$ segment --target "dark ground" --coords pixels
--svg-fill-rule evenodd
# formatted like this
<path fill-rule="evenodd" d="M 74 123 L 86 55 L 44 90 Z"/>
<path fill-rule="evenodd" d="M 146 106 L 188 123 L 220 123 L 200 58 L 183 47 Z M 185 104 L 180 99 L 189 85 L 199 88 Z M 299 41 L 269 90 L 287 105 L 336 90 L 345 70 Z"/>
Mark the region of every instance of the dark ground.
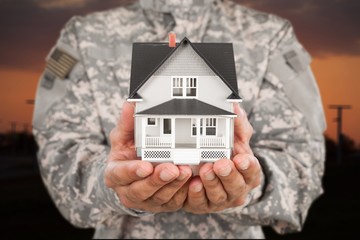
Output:
<path fill-rule="evenodd" d="M 10 151 L 0 152 L 0 224 L 1 234 L 4 238 L 8 237 L 14 239 L 30 237 L 39 238 L 64 239 L 68 237 L 75 239 L 91 239 L 93 233 L 93 229 L 78 229 L 69 224 L 60 214 L 52 202 L 41 180 L 36 163 L 35 155 L 32 146 L 19 146 Z M 325 192 L 321 197 L 316 200 L 310 209 L 303 231 L 299 233 L 281 236 L 275 233 L 269 228 L 264 228 L 266 235 L 268 239 L 311 239 L 348 238 L 355 239 L 358 234 L 358 230 L 360 210 L 360 189 L 358 185 L 360 173 L 360 154 L 345 155 L 342 165 L 337 165 L 332 158 L 328 157 L 323 183 Z"/>

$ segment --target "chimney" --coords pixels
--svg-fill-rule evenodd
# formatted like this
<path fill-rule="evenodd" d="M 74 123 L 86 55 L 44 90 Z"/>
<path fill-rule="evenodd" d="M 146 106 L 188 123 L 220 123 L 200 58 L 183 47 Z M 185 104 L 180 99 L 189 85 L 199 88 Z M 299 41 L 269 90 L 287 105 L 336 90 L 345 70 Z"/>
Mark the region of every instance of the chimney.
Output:
<path fill-rule="evenodd" d="M 173 48 L 176 47 L 176 34 L 172 32 L 170 32 L 169 35 L 169 47 Z"/>

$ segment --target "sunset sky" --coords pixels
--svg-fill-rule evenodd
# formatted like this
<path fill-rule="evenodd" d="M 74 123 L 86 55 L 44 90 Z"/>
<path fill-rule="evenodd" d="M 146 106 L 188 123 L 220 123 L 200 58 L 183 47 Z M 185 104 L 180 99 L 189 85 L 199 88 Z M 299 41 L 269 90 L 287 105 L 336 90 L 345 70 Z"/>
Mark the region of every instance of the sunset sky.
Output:
<path fill-rule="evenodd" d="M 330 104 L 351 104 L 353 109 L 344 111 L 343 118 L 343 132 L 360 144 L 360 85 L 360 0 L 354 0 L 250 0 L 238 0 L 238 2 L 256 9 L 276 14 L 286 18 L 290 20 L 300 41 L 313 57 L 312 68 L 319 85 L 326 114 L 328 128 L 325 134 L 334 139 L 336 135 L 336 111 L 328 108 Z M 120 5 L 128 1 L 112 0 L 0 0 L 0 132 L 10 131 L 12 121 L 17 122 L 18 130 L 22 130 L 25 124 L 31 124 L 33 106 L 26 103 L 26 99 L 34 99 L 37 82 L 44 67 L 44 59 L 58 37 L 60 30 L 70 17 L 76 15 L 82 15 L 99 10 L 103 10 Z"/>

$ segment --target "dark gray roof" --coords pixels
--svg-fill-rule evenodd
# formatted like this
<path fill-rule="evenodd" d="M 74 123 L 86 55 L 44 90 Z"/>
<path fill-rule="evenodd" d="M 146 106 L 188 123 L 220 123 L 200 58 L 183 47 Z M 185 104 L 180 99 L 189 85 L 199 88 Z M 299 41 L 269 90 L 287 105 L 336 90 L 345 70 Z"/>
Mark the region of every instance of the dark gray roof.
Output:
<path fill-rule="evenodd" d="M 130 89 L 129 98 L 133 98 L 142 85 L 147 81 L 176 50 L 182 44 L 190 44 L 195 51 L 207 64 L 224 82 L 232 91 L 234 95 L 238 96 L 238 90 L 234 56 L 232 43 L 192 43 L 185 37 L 181 42 L 177 44 L 176 48 L 169 47 L 167 43 L 134 43 L 132 51 L 132 61 L 130 83 Z"/>
<path fill-rule="evenodd" d="M 173 99 L 169 101 L 148 109 L 137 113 L 137 115 L 218 115 L 235 116 L 235 114 L 231 112 L 226 111 L 220 108 L 216 107 L 195 99 Z"/>
<path fill-rule="evenodd" d="M 133 99 L 142 99 L 142 97 L 137 93 L 136 92 L 132 98 Z"/>
<path fill-rule="evenodd" d="M 237 95 L 232 93 L 232 95 L 231 93 L 227 99 L 232 100 L 241 100 L 241 98 Z"/>

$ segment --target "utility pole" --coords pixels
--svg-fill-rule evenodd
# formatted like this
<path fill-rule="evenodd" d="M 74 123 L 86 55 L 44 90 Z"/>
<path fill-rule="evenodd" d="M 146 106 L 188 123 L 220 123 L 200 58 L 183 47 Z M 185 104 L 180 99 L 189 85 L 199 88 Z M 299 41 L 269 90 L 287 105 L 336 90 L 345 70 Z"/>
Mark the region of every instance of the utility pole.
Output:
<path fill-rule="evenodd" d="M 338 143 L 337 150 L 337 163 L 340 165 L 342 162 L 342 143 L 343 139 L 342 128 L 343 119 L 342 116 L 343 110 L 347 110 L 352 108 L 352 106 L 350 105 L 330 105 L 329 108 L 332 109 L 336 109 L 337 111 L 337 117 L 335 120 L 337 123 L 337 139 Z"/>

